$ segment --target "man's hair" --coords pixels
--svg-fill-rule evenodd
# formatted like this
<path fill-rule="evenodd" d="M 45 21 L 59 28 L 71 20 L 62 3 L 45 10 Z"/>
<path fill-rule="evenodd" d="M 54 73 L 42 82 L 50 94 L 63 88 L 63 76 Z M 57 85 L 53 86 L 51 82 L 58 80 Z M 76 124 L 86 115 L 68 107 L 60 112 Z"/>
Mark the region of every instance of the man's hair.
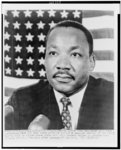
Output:
<path fill-rule="evenodd" d="M 47 35 L 46 39 L 46 43 L 47 45 L 47 41 L 50 34 L 52 30 L 56 29 L 54 28 L 63 27 L 72 27 L 80 30 L 83 31 L 83 32 L 85 35 L 89 45 L 89 54 L 90 56 L 93 52 L 93 38 L 91 32 L 85 27 L 80 23 L 76 21 L 68 20 L 64 21 L 58 23 L 53 27 L 50 29 Z"/>

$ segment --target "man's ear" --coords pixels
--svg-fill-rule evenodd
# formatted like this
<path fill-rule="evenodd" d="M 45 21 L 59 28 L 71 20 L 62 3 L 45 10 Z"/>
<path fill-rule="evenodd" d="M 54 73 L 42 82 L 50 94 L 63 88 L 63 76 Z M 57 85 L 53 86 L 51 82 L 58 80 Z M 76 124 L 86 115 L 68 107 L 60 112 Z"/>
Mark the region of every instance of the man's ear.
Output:
<path fill-rule="evenodd" d="M 94 70 L 95 66 L 95 55 L 92 53 L 89 59 L 91 60 L 89 60 L 90 62 L 89 70 L 90 72 Z"/>

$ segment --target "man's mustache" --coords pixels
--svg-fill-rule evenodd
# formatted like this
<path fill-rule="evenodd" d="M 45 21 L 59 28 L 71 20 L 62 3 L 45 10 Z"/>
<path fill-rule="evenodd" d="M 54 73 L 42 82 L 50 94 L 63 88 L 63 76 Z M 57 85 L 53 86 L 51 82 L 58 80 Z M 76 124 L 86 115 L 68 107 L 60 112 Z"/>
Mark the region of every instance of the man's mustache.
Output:
<path fill-rule="evenodd" d="M 58 72 L 54 73 L 53 78 L 55 78 L 55 77 L 63 74 L 73 79 L 74 81 L 75 79 L 75 77 L 67 71 L 56 71 Z"/>

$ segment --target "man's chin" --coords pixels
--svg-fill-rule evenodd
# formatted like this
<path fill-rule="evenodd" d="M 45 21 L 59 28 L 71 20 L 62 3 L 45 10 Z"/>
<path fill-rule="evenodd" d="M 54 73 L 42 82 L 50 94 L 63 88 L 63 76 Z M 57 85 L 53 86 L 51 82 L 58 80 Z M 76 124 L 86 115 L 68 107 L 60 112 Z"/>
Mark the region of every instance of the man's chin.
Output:
<path fill-rule="evenodd" d="M 53 86 L 55 90 L 63 94 L 67 94 L 71 92 L 72 90 L 70 85 L 64 84 L 57 84 Z"/>

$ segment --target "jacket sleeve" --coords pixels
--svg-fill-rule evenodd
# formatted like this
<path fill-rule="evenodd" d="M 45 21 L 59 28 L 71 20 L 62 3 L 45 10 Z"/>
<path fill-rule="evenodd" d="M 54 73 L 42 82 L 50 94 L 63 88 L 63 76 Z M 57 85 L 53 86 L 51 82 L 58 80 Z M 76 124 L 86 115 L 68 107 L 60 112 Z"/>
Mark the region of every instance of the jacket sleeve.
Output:
<path fill-rule="evenodd" d="M 20 97 L 17 96 L 17 92 L 14 92 L 10 98 L 9 99 L 6 105 L 5 106 L 5 112 L 6 110 L 5 115 L 5 130 L 14 130 L 19 128 L 19 110 L 18 112 L 19 109 L 18 100 L 19 102 L 18 98 Z M 12 110 L 7 110 L 7 107 L 12 108 Z"/>

